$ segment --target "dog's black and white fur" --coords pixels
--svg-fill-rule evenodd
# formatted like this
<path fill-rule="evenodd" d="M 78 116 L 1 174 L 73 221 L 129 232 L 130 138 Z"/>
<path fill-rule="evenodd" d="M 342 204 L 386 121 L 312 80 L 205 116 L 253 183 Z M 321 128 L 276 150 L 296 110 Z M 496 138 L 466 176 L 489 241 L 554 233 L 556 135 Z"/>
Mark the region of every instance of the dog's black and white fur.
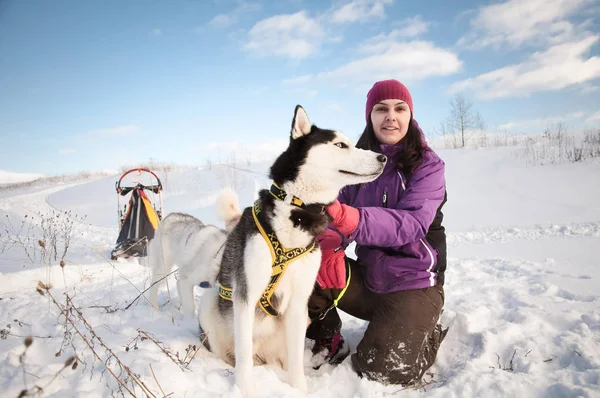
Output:
<path fill-rule="evenodd" d="M 244 210 L 238 223 L 227 237 L 217 282 L 233 289 L 233 300 L 229 301 L 219 297 L 217 287 L 210 289 L 203 294 L 199 308 L 199 323 L 214 354 L 235 366 L 235 383 L 245 395 L 251 395 L 253 390 L 251 373 L 253 364 L 280 364 L 288 373 L 288 383 L 302 391 L 306 391 L 303 363 L 304 341 L 308 321 L 307 302 L 313 288 L 322 256 L 318 245 L 309 253 L 290 263 L 280 280 L 271 301 L 279 313 L 277 317 L 268 316 L 256 305 L 271 277 L 272 256 L 268 244 L 258 230 L 253 219 L 251 206 Z M 386 162 L 384 155 L 355 148 L 349 139 L 337 131 L 322 129 L 311 124 L 302 106 L 297 106 L 293 118 L 289 147 L 276 160 L 270 170 L 270 178 L 290 196 L 300 198 L 306 206 L 302 208 L 275 198 L 265 189 L 259 193 L 260 206 L 282 246 L 288 249 L 308 246 L 327 226 L 332 220 L 323 207 L 335 201 L 342 186 L 372 181 L 380 175 Z"/>

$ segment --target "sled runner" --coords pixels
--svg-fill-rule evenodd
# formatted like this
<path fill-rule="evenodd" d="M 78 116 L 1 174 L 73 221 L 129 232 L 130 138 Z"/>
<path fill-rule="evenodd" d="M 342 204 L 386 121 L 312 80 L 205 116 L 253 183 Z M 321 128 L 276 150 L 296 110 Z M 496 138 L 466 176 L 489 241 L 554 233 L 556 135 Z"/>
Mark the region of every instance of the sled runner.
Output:
<path fill-rule="evenodd" d="M 115 184 L 118 197 L 118 216 L 120 231 L 115 247 L 111 253 L 111 259 L 146 256 L 148 242 L 153 239 L 157 227 L 162 217 L 162 184 L 158 176 L 150 170 L 145 168 L 136 168 L 125 172 Z M 128 203 L 121 207 L 121 198 L 130 195 Z M 141 181 L 147 181 L 146 185 Z"/>

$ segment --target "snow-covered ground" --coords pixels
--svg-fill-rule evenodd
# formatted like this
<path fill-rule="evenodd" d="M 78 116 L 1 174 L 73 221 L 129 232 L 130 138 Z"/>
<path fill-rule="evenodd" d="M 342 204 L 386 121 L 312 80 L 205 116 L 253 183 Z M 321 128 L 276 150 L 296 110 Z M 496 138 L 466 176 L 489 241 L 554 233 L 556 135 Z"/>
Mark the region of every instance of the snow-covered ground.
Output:
<path fill-rule="evenodd" d="M 447 167 L 448 202 L 444 210 L 449 259 L 446 280 L 446 301 L 441 323 L 451 328 L 441 347 L 438 358 L 420 388 L 403 389 L 360 379 L 351 371 L 348 359 L 338 367 L 324 366 L 316 372 L 306 359 L 310 397 L 377 397 L 392 396 L 465 397 L 600 397 L 600 256 L 600 163 L 526 167 L 514 154 L 514 148 L 493 149 L 438 150 Z M 15 398 L 23 388 L 43 387 L 42 397 L 104 397 L 118 394 L 119 385 L 70 326 L 65 338 L 65 319 L 48 297 L 35 291 L 38 281 L 54 285 L 50 293 L 64 306 L 66 290 L 89 325 L 118 358 L 157 396 L 190 397 L 241 396 L 233 384 L 233 370 L 218 359 L 196 356 L 184 370 L 159 347 L 183 358 L 188 345 L 199 345 L 196 322 L 182 320 L 163 289 L 161 314 L 155 311 L 142 298 L 126 309 L 148 284 L 148 271 L 135 260 L 108 261 L 117 235 L 117 198 L 113 187 L 118 175 L 42 189 L 33 187 L 0 194 L 0 250 L 0 395 Z M 215 165 L 211 170 L 186 169 L 161 174 L 165 187 L 164 212 L 184 211 L 210 223 L 216 223 L 214 200 L 220 187 L 234 183 L 244 206 L 253 203 L 257 190 L 268 186 L 268 163 L 241 167 L 237 170 Z M 42 231 L 29 225 L 29 219 L 64 211 L 77 215 L 63 273 L 57 261 L 40 261 L 41 249 L 35 245 Z M 285 383 L 285 372 L 269 367 L 255 367 L 254 374 L 259 396 L 298 397 L 303 395 Z M 345 315 L 343 334 L 354 348 L 365 330 L 365 322 Z M 82 361 L 75 370 L 67 368 L 51 380 L 73 353 Z M 96 339 L 94 349 L 104 361 L 109 353 Z M 90 336 L 76 313 L 70 313 L 79 331 Z M 123 381 L 127 378 L 112 357 L 109 365 Z M 35 336 L 24 356 L 24 336 Z M 137 338 L 147 332 L 155 341 Z M 171 289 L 171 299 L 177 304 L 176 289 Z M 145 396 L 138 386 L 136 396 Z"/>
<path fill-rule="evenodd" d="M 38 174 L 24 173 L 16 173 L 3 170 L 0 170 L 0 184 L 7 184 L 23 182 L 31 181 L 42 177 L 43 176 Z"/>

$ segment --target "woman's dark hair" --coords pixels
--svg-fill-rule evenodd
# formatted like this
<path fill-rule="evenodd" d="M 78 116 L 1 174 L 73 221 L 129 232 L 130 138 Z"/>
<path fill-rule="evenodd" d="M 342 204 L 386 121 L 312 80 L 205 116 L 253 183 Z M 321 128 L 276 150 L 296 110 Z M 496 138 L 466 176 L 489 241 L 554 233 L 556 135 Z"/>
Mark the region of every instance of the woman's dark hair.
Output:
<path fill-rule="evenodd" d="M 429 147 L 423 142 L 420 130 L 415 125 L 412 118 L 411 118 L 407 134 L 400 141 L 403 145 L 403 150 L 399 152 L 395 160 L 397 169 L 403 172 L 408 180 L 416 168 L 420 165 L 425 151 L 429 150 Z M 380 143 L 375 134 L 371 119 L 369 117 L 367 124 L 356 145 L 357 148 L 371 150 L 376 152 L 380 152 Z"/>

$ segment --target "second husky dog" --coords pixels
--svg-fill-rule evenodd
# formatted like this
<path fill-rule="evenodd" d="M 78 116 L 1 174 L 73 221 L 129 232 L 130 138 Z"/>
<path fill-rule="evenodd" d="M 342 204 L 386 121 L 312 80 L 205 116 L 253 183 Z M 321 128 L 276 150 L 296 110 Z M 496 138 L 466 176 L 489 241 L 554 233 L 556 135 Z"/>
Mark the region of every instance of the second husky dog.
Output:
<path fill-rule="evenodd" d="M 261 190 L 254 206 L 245 209 L 238 223 L 227 237 L 217 280 L 219 284 L 203 293 L 199 309 L 199 320 L 205 344 L 210 351 L 235 367 L 235 383 L 245 395 L 253 393 L 252 364 L 278 364 L 288 371 L 288 383 L 304 392 L 307 388 L 303 367 L 304 341 L 308 320 L 307 303 L 314 286 L 321 259 L 321 251 L 315 240 L 332 220 L 324 208 L 336 199 L 341 188 L 346 185 L 364 183 L 374 180 L 383 171 L 387 158 L 379 153 L 357 149 L 347 137 L 337 131 L 322 129 L 311 124 L 302 106 L 296 106 L 288 148 L 276 159 L 270 170 L 270 178 L 274 181 L 270 190 Z"/>
<path fill-rule="evenodd" d="M 158 309 L 158 290 L 165 278 L 174 266 L 178 266 L 178 275 L 177 288 L 182 311 L 185 317 L 190 318 L 194 316 L 195 304 L 193 288 L 203 282 L 207 282 L 211 285 L 215 284 L 227 235 L 235 225 L 241 215 L 237 196 L 233 190 L 225 189 L 220 194 L 216 202 L 218 215 L 226 224 L 225 231 L 213 225 L 206 225 L 196 218 L 188 214 L 180 213 L 171 213 L 160 222 L 153 239 L 149 242 L 147 261 L 152 275 L 149 296 L 150 303 Z"/>

